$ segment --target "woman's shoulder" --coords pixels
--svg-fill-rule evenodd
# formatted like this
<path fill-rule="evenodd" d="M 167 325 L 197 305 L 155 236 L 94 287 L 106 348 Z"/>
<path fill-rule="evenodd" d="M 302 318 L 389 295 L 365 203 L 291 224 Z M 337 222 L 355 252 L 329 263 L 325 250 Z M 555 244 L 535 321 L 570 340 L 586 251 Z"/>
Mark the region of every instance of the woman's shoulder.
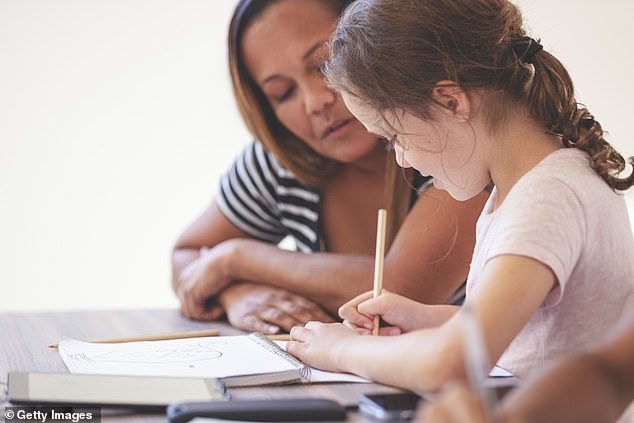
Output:
<path fill-rule="evenodd" d="M 235 164 L 247 168 L 251 174 L 257 174 L 267 179 L 271 182 L 274 180 L 278 180 L 282 177 L 286 177 L 295 178 L 294 175 L 283 166 L 276 157 L 274 153 L 270 151 L 258 140 L 251 140 L 242 150 L 234 160 Z"/>
<path fill-rule="evenodd" d="M 283 168 L 283 167 L 272 152 L 265 148 L 265 146 L 260 141 L 253 139 L 246 145 L 238 156 L 238 160 L 251 162 L 275 171 L 277 173 L 278 169 Z"/>
<path fill-rule="evenodd" d="M 269 150 L 259 140 L 252 140 L 247 144 L 236 158 L 234 168 L 238 167 L 244 169 L 251 179 L 257 179 L 263 181 L 270 187 L 275 190 L 281 190 L 286 192 L 288 188 L 292 188 L 313 193 L 315 189 L 306 185 L 290 170 L 285 167 L 277 158 L 273 152 Z"/>

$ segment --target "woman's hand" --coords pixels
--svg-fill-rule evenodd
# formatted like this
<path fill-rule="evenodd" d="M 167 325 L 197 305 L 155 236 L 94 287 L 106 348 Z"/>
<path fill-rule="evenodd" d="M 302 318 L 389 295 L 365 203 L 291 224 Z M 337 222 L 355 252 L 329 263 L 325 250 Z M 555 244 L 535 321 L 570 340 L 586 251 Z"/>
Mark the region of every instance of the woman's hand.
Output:
<path fill-rule="evenodd" d="M 347 345 L 350 339 L 359 336 L 356 332 L 345 326 L 339 323 L 323 323 L 311 321 L 304 326 L 297 326 L 293 327 L 290 333 L 291 339 L 285 348 L 289 353 L 295 356 L 303 362 L 313 367 L 324 370 L 338 372 L 345 372 L 346 370 L 337 365 L 336 358 L 346 356 L 340 350 Z"/>
<path fill-rule="evenodd" d="M 176 293 L 181 303 L 181 314 L 191 319 L 204 320 L 215 320 L 222 316 L 224 312 L 221 307 L 214 303 L 215 296 L 224 288 L 231 283 L 232 279 L 228 273 L 226 263 L 232 252 L 232 241 L 230 240 L 218 244 L 212 248 L 203 247 L 200 251 L 200 256 L 185 267 L 179 276 Z"/>
<path fill-rule="evenodd" d="M 282 330 L 289 332 L 293 326 L 302 325 L 311 320 L 319 320 L 325 322 L 334 322 L 333 318 L 329 315 L 317 304 L 303 297 L 282 289 L 260 284 L 242 282 L 232 284 L 221 293 L 219 297 L 220 304 L 226 311 L 228 319 L 231 325 L 242 329 L 270 334 L 278 333 Z"/>
<path fill-rule="evenodd" d="M 428 306 L 402 296 L 384 290 L 380 296 L 373 298 L 373 292 L 369 291 L 354 298 L 343 305 L 339 309 L 339 316 L 344 319 L 345 325 L 362 334 L 368 334 L 372 332 L 374 316 L 378 315 L 388 326 L 380 327 L 379 335 L 395 335 L 430 326 L 425 324 L 425 317 L 430 311 Z"/>

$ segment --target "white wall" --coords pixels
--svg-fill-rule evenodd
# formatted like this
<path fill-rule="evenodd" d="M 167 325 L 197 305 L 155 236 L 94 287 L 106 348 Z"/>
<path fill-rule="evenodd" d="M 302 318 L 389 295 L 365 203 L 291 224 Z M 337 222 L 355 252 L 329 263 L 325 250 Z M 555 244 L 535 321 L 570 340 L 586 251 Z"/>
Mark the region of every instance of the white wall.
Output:
<path fill-rule="evenodd" d="M 103 307 L 147 307 L 176 305 L 169 283 L 169 251 L 177 235 L 208 203 L 216 191 L 217 179 L 249 137 L 240 121 L 230 90 L 226 61 L 226 31 L 235 0 L 0 0 L 0 310 L 65 309 Z"/>
<path fill-rule="evenodd" d="M 170 288 L 169 251 L 176 236 L 208 203 L 215 191 L 218 177 L 249 138 L 238 117 L 228 82 L 225 44 L 227 25 L 235 0 L 0 0 L 0 311 L 58 309 L 160 307 L 177 305 Z M 522 0 L 527 20 L 547 49 L 560 55 L 576 81 L 579 100 L 586 103 L 610 132 L 612 141 L 625 153 L 634 156 L 634 144 L 630 127 L 634 86 L 630 76 L 633 62 L 626 44 L 634 38 L 630 17 L 634 16 L 634 1 L 610 0 L 598 3 L 594 0 Z M 633 193 L 627 197 L 634 209 Z"/>

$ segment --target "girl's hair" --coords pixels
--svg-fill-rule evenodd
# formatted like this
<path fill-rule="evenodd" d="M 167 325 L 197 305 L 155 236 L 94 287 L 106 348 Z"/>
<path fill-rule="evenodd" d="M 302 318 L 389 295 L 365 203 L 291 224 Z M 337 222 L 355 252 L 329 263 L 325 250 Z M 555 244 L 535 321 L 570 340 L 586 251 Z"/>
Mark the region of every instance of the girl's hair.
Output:
<path fill-rule="evenodd" d="M 339 167 L 340 163 L 319 155 L 304 142 L 289 131 L 277 118 L 265 95 L 249 73 L 245 64 L 242 48 L 242 39 L 249 25 L 264 13 L 267 8 L 279 0 L 240 0 L 234 11 L 230 24 L 228 38 L 228 54 L 230 73 L 234 94 L 241 116 L 252 135 L 264 145 L 267 150 L 271 151 L 282 164 L 296 175 L 299 180 L 310 186 L 319 187 L 330 178 Z M 385 206 L 390 210 L 388 217 L 388 244 L 395 234 L 407 211 L 408 181 L 412 179 L 412 174 L 408 171 L 408 180 L 403 179 L 397 165 L 392 157 L 387 157 Z M 321 0 L 325 6 L 331 8 L 338 17 L 352 0 Z"/>
<path fill-rule="evenodd" d="M 465 89 L 486 89 L 490 94 L 485 100 L 486 122 L 492 131 L 503 121 L 509 102 L 520 103 L 535 120 L 545 127 L 547 133 L 558 136 L 565 147 L 575 147 L 589 153 L 594 170 L 614 189 L 624 190 L 634 185 L 634 172 L 628 177 L 618 178 L 626 166 L 625 159 L 605 139 L 601 126 L 583 105 L 576 102 L 571 78 L 561 62 L 525 34 L 519 9 L 507 0 L 356 0 L 344 13 L 331 39 L 330 58 L 325 68 L 328 81 L 333 88 L 359 98 L 382 113 L 402 109 L 424 119 L 430 119 L 430 106 L 436 102 L 432 99 L 432 91 L 437 82 L 445 80 L 453 81 Z M 628 160 L 634 167 L 634 156 Z"/>

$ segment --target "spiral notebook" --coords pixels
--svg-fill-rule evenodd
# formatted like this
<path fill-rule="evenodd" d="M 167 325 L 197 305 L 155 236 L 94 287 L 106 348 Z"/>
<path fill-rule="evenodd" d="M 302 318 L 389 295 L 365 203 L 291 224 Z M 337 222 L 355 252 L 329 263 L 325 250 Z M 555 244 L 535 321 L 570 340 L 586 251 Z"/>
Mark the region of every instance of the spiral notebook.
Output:
<path fill-rule="evenodd" d="M 367 380 L 353 375 L 320 371 L 307 366 L 288 353 L 279 345 L 258 332 L 247 335 L 195 338 L 110 344 L 102 344 L 70 340 L 59 342 L 58 349 L 61 357 L 70 373 L 121 375 L 223 378 L 227 387 L 232 387 L 288 383 L 329 382 L 368 382 Z"/>

